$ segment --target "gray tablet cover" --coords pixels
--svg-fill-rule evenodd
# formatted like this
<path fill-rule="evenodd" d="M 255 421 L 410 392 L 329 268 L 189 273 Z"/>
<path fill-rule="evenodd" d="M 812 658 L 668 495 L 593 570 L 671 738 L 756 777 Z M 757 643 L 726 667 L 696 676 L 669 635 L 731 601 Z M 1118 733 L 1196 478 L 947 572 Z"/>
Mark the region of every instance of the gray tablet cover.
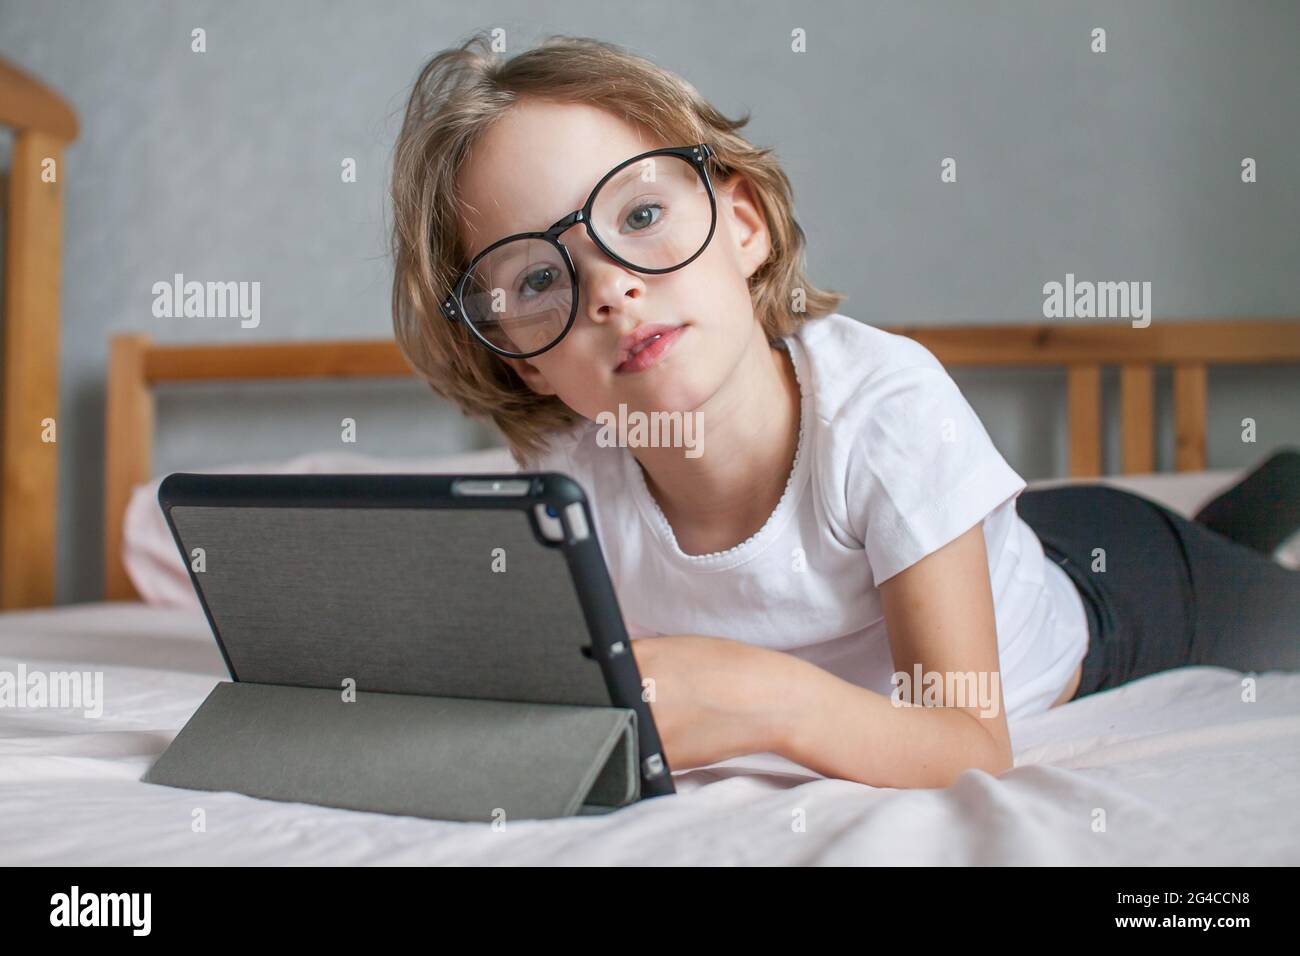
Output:
<path fill-rule="evenodd" d="M 363 693 L 348 703 L 334 690 L 223 682 L 217 686 L 144 779 L 148 782 L 201 790 L 229 790 L 253 796 L 359 810 L 461 821 L 486 821 L 556 817 L 614 809 L 639 798 L 634 710 L 624 709 Z"/>
<path fill-rule="evenodd" d="M 237 681 L 335 688 L 351 677 L 359 690 L 536 702 L 608 706 L 612 703 L 599 664 L 581 653 L 589 642 L 586 623 L 562 552 L 536 540 L 524 513 L 513 509 L 459 511 L 454 509 L 223 507 L 175 506 L 170 515 L 189 554 L 202 547 L 205 571 L 195 574 Z"/>
<path fill-rule="evenodd" d="M 169 513 L 190 561 L 201 547 L 203 568 L 194 575 L 236 682 L 219 684 L 144 779 L 150 783 L 460 821 L 560 816 L 621 806 L 640 797 L 634 710 L 613 707 L 599 664 L 582 653 L 590 638 L 563 554 L 537 539 L 523 511 L 385 508 L 174 506 Z M 342 702 L 349 683 L 356 691 L 354 703 Z"/>

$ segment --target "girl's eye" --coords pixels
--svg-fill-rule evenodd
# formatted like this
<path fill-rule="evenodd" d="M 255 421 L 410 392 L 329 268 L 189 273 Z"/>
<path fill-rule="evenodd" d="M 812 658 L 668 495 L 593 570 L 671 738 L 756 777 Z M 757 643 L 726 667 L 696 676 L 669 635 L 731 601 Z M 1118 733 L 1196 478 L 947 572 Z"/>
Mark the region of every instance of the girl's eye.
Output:
<path fill-rule="evenodd" d="M 519 291 L 524 297 L 530 293 L 539 294 L 545 292 L 556 279 L 558 271 L 555 267 L 551 266 L 525 274 Z"/>
<path fill-rule="evenodd" d="M 634 208 L 625 219 L 625 223 L 634 231 L 643 231 L 663 217 L 663 206 L 658 203 L 645 203 Z"/>

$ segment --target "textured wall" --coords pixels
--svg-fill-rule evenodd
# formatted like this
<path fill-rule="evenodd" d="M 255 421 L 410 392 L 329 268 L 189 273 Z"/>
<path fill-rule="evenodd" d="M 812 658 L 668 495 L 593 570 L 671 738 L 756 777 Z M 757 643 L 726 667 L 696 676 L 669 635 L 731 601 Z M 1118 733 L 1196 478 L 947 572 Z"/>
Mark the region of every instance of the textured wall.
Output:
<path fill-rule="evenodd" d="M 753 112 L 750 139 L 775 146 L 794 182 L 813 281 L 849 294 L 843 312 L 874 324 L 1041 321 L 1042 286 L 1071 272 L 1082 279 L 1151 281 L 1156 322 L 1197 317 L 1300 315 L 1300 193 L 1297 187 L 1300 5 L 1292 3 L 939 3 L 498 2 L 294 3 L 0 3 L 0 52 L 66 94 L 80 113 L 84 132 L 66 156 L 66 244 L 62 351 L 60 601 L 99 597 L 104 373 L 109 334 L 134 329 L 166 341 L 390 335 L 384 197 L 387 160 L 408 86 L 427 57 L 479 27 L 504 27 L 513 50 L 553 32 L 593 35 L 624 44 L 685 75 L 725 113 Z M 168 389 L 161 397 L 157 471 L 339 447 L 337 421 L 346 414 L 359 420 L 359 451 L 375 454 L 435 452 L 490 443 L 490 437 L 418 386 L 389 383 L 368 388 Z M 1026 478 L 1046 476 L 1064 467 L 1062 375 L 978 373 L 958 375 L 1001 449 Z M 1215 372 L 1211 378 L 1210 466 L 1244 465 L 1278 442 L 1300 442 L 1299 388 L 1284 369 Z M 151 286 L 177 272 L 196 279 L 261 281 L 261 325 L 247 330 L 231 319 L 155 319 Z M 1257 419 L 1260 445 L 1242 445 L 1238 422 Z M 1257 158 L 1259 182 L 1240 182 L 1241 157 Z M 357 158 L 359 183 L 340 182 L 340 160 Z M 943 157 L 958 160 L 956 184 L 938 180 Z M 1089 52 L 1093 27 L 1107 29 L 1107 53 Z M 190 52 L 190 30 L 207 30 L 207 53 Z M 807 33 L 807 53 L 791 53 L 791 30 Z M 1172 459 L 1167 423 L 1161 462 Z"/>

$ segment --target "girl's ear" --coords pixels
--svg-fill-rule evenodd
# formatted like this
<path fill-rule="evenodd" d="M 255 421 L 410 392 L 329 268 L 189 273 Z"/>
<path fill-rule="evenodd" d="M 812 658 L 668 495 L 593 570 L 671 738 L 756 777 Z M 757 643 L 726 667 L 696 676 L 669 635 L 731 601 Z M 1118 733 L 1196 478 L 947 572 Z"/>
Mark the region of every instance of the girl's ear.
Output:
<path fill-rule="evenodd" d="M 739 264 L 746 279 L 752 276 L 768 259 L 771 253 L 771 237 L 766 218 L 752 186 L 742 174 L 736 172 L 717 189 L 719 204 L 719 216 L 729 215 L 731 220 L 731 233 Z"/>
<path fill-rule="evenodd" d="M 532 392 L 541 395 L 556 395 L 556 390 L 548 381 L 542 371 L 526 359 L 507 357 L 500 357 L 511 366 Z"/>

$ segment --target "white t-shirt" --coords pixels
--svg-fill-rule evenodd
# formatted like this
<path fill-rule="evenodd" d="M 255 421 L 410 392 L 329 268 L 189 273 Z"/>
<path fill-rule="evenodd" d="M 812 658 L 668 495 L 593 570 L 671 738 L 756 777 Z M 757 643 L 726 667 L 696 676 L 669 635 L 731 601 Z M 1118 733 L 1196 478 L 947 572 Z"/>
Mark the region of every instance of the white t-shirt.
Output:
<path fill-rule="evenodd" d="M 1002 685 L 1008 720 L 1046 710 L 1063 691 L 1084 655 L 1089 637 L 1081 597 L 1064 571 L 1045 556 L 1037 536 L 1015 511 L 1014 498 L 1027 486 L 996 450 L 975 413 L 936 358 L 916 341 L 873 328 L 838 313 L 808 322 L 780 342 L 792 357 L 802 395 L 799 444 L 783 495 L 764 526 L 748 539 L 724 551 L 692 556 L 682 552 L 630 449 L 597 444 L 598 424 L 587 421 L 552 439 L 546 454 L 528 463 L 527 471 L 561 471 L 576 479 L 588 495 L 595 525 L 630 635 L 697 634 L 728 638 L 794 654 L 851 682 L 887 696 L 893 691 L 893 663 L 877 586 L 983 521 L 996 614 Z"/>

